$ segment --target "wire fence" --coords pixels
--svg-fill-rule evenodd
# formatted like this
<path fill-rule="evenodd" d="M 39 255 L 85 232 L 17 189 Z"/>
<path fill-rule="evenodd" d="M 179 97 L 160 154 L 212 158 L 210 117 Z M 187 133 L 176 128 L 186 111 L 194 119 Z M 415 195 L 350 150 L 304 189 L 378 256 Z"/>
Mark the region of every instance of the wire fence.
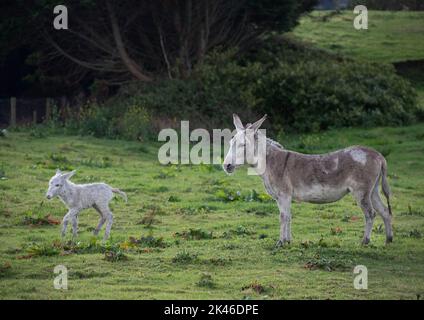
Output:
<path fill-rule="evenodd" d="M 51 107 L 59 102 L 59 99 L 53 98 L 20 98 L 11 97 L 9 98 L 0 98 L 0 126 L 5 127 L 13 125 L 23 125 L 40 123 L 46 120 L 50 115 Z"/>

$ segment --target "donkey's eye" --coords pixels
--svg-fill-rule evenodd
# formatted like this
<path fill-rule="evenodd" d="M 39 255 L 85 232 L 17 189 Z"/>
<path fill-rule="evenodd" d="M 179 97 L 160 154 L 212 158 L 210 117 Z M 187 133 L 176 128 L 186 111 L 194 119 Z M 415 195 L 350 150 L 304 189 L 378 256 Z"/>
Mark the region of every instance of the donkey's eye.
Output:
<path fill-rule="evenodd" d="M 60 184 L 56 184 L 55 187 L 60 187 Z"/>

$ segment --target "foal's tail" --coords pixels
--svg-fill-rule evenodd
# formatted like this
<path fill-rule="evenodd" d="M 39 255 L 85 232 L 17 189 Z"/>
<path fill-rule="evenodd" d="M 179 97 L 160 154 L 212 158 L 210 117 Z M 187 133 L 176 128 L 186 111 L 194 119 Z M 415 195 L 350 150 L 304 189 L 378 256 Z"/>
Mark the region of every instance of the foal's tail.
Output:
<path fill-rule="evenodd" d="M 384 160 L 382 163 L 381 169 L 382 185 L 382 190 L 385 197 L 386 197 L 388 206 L 389 214 L 392 215 L 392 212 L 389 197 L 390 199 L 390 188 L 387 179 L 387 163 L 385 159 Z"/>
<path fill-rule="evenodd" d="M 112 192 L 115 193 L 116 193 L 122 196 L 125 201 L 126 203 L 128 199 L 127 200 L 127 196 L 126 193 L 122 191 L 117 188 L 111 188 Z"/>

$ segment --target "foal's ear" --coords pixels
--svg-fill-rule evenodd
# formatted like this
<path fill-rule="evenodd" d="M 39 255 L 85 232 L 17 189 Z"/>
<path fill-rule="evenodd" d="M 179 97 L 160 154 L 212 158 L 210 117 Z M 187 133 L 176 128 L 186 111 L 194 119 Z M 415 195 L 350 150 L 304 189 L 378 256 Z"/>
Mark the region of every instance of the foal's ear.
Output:
<path fill-rule="evenodd" d="M 244 127 L 238 115 L 234 113 L 233 116 L 233 122 L 237 130 L 237 131 L 241 131 L 244 130 Z"/>
<path fill-rule="evenodd" d="M 66 179 L 67 180 L 71 178 L 76 172 L 76 170 L 73 170 L 73 171 L 63 174 L 62 173 L 62 178 Z"/>
<path fill-rule="evenodd" d="M 250 126 L 250 129 L 254 130 L 255 132 L 260 128 L 262 124 L 267 118 L 267 114 L 265 114 L 262 118 L 254 123 Z"/>
<path fill-rule="evenodd" d="M 60 169 L 57 169 L 56 171 L 56 175 L 58 175 L 62 173 Z"/>

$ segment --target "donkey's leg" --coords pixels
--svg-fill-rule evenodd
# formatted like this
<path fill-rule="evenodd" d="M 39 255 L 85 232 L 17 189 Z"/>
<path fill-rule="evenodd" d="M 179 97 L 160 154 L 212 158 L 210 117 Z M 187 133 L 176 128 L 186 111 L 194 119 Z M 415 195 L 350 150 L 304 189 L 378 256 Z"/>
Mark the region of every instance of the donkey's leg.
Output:
<path fill-rule="evenodd" d="M 392 223 L 392 217 L 389 212 L 388 208 L 384 205 L 379 194 L 379 190 L 378 185 L 377 183 L 375 187 L 373 190 L 371 198 L 374 209 L 379 213 L 382 218 L 384 222 L 386 235 L 386 243 L 388 243 L 392 242 L 393 238 Z"/>
<path fill-rule="evenodd" d="M 94 209 L 99 213 L 100 217 L 100 219 L 98 224 L 96 228 L 93 232 L 94 235 L 97 236 L 103 225 L 106 221 L 106 218 L 104 213 L 100 210 L 98 206 L 94 205 Z"/>
<path fill-rule="evenodd" d="M 104 205 L 104 206 L 99 207 L 100 209 L 103 213 L 107 221 L 106 226 L 104 237 L 104 241 L 108 239 L 110 234 L 111 229 L 113 222 L 113 215 L 108 205 Z"/>
<path fill-rule="evenodd" d="M 71 218 L 72 220 L 72 225 L 73 239 L 77 237 L 78 227 L 78 213 L 80 212 L 75 212 L 77 213 L 72 214 Z"/>
<path fill-rule="evenodd" d="M 279 206 L 280 216 L 280 237 L 277 243 L 276 242 L 276 246 L 280 246 L 285 244 L 286 243 L 290 243 L 291 239 L 291 214 L 290 210 L 291 202 L 291 197 L 289 196 L 280 196 L 277 200 L 278 208 Z"/>
<path fill-rule="evenodd" d="M 66 234 L 67 226 L 69 222 L 71 211 L 67 211 L 69 212 L 63 217 L 62 224 L 61 237 L 64 238 Z"/>
<path fill-rule="evenodd" d="M 365 222 L 364 235 L 363 239 L 362 244 L 368 244 L 370 241 L 370 237 L 372 229 L 375 216 L 371 200 L 371 196 L 370 192 L 355 192 L 354 195 L 365 216 Z"/>
<path fill-rule="evenodd" d="M 64 217 L 62 221 L 62 233 L 61 231 L 62 238 L 64 238 L 66 234 L 67 226 L 70 221 L 73 221 L 73 217 L 79 213 L 79 210 L 73 208 L 68 211 L 68 212 Z"/>

